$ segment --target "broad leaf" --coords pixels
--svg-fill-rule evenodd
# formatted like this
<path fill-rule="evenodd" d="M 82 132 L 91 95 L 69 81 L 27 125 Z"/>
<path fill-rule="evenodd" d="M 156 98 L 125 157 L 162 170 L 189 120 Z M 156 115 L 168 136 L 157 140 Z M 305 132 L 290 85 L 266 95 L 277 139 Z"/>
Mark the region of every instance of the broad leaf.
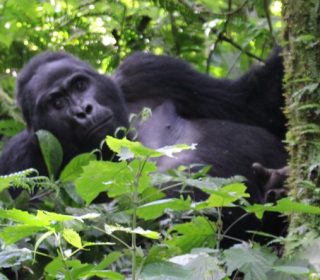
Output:
<path fill-rule="evenodd" d="M 63 238 L 70 244 L 79 249 L 81 249 L 83 248 L 81 238 L 79 234 L 75 231 L 73 229 L 69 229 L 67 228 L 63 230 L 62 235 L 63 233 Z"/>
<path fill-rule="evenodd" d="M 133 233 L 146 237 L 150 239 L 158 239 L 160 238 L 160 234 L 158 232 L 147 230 L 145 230 L 140 227 L 133 229 L 126 227 L 118 226 L 114 226 L 105 224 L 105 230 L 107 234 L 111 234 L 116 231 L 120 231 L 132 234 Z"/>
<path fill-rule="evenodd" d="M 277 258 L 272 252 L 266 249 L 257 247 L 258 248 L 252 248 L 247 245 L 236 245 L 229 249 L 224 252 L 225 259 L 228 270 L 228 273 L 230 276 L 233 271 L 238 270 L 245 274 L 245 280 L 268 280 L 267 274 L 271 269 Z"/>
<path fill-rule="evenodd" d="M 277 201 L 276 205 L 270 204 L 261 205 L 259 204 L 255 204 L 251 206 L 247 206 L 246 209 L 247 212 L 254 213 L 258 218 L 262 218 L 264 212 L 267 211 L 278 212 L 286 214 L 294 213 L 298 213 L 313 214 L 320 215 L 320 207 L 313 206 L 308 204 L 301 203 L 292 201 L 290 198 L 284 198 Z"/>
<path fill-rule="evenodd" d="M 75 181 L 76 190 L 79 195 L 85 200 L 87 204 L 91 203 L 100 193 L 108 190 L 113 191 L 112 194 L 116 195 L 118 194 L 130 192 L 129 184 L 133 182 L 134 178 L 133 174 L 128 170 L 126 162 L 113 162 L 91 161 L 89 164 L 83 167 L 83 173 Z"/>
<path fill-rule="evenodd" d="M 7 268 L 20 265 L 24 262 L 32 259 L 32 253 L 29 249 L 25 248 L 20 249 L 13 247 L 15 246 L 9 246 L 11 247 L 7 247 L 0 252 L 0 267 L 3 268 Z"/>
<path fill-rule="evenodd" d="M 138 207 L 137 210 L 137 215 L 141 218 L 148 220 L 154 219 L 160 217 L 164 213 L 166 209 L 169 209 L 178 211 L 189 210 L 191 206 L 191 202 L 189 199 L 185 200 L 184 200 L 173 198 L 169 199 L 164 199 L 151 202 Z"/>
<path fill-rule="evenodd" d="M 141 274 L 139 278 L 142 280 L 192 280 L 192 272 L 180 265 L 168 262 L 160 262 L 158 263 L 153 263 L 146 265 L 143 269 Z"/>
<path fill-rule="evenodd" d="M 215 224 L 204 217 L 196 217 L 190 223 L 179 224 L 172 227 L 169 232 L 172 234 L 172 238 L 165 243 L 171 246 L 175 246 L 180 248 L 182 253 L 189 253 L 192 248 L 197 248 L 204 247 L 213 248 L 216 243 L 216 228 Z"/>
<path fill-rule="evenodd" d="M 57 175 L 62 163 L 63 157 L 63 152 L 62 147 L 58 140 L 53 134 L 48 131 L 42 130 L 40 130 L 36 132 L 40 146 L 41 151 L 47 168 L 48 170 L 49 175 L 54 178 Z"/>
<path fill-rule="evenodd" d="M 95 160 L 96 157 L 93 154 L 89 153 L 85 153 L 87 154 L 82 154 L 75 157 L 71 160 L 63 170 L 60 176 L 60 180 L 63 182 L 73 182 L 82 172 L 82 167 L 87 165 L 90 161 Z"/>

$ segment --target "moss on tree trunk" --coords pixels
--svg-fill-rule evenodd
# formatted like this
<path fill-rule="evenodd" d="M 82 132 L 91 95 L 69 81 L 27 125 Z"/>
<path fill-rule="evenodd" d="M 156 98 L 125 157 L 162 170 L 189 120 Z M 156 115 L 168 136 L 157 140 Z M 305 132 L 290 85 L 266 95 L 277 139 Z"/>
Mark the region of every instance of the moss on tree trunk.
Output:
<path fill-rule="evenodd" d="M 285 43 L 284 53 L 285 69 L 285 87 L 286 105 L 285 112 L 289 120 L 288 127 L 287 141 L 290 158 L 289 164 L 291 169 L 291 174 L 288 182 L 292 195 L 299 201 L 303 201 L 320 207 L 320 90 L 319 81 L 320 83 L 320 0 L 283 0 L 284 35 Z M 302 239 L 311 233 L 320 235 L 320 216 L 293 215 L 290 223 L 289 235 L 296 240 Z"/>

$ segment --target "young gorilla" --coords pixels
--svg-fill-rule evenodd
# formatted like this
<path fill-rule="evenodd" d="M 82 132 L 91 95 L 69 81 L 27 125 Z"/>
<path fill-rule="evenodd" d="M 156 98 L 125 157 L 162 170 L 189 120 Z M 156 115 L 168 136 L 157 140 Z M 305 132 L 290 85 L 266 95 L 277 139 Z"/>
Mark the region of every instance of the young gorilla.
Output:
<path fill-rule="evenodd" d="M 64 153 L 63 166 L 77 154 L 90 151 L 97 147 L 106 134 L 112 135 L 119 126 L 128 126 L 128 113 L 135 112 L 146 106 L 151 107 L 153 112 L 152 116 L 147 122 L 137 125 L 139 141 L 152 148 L 179 143 L 199 143 L 196 150 L 182 152 L 176 159 L 162 158 L 158 161 L 159 170 L 164 170 L 183 164 L 199 163 L 212 165 L 211 176 L 229 177 L 235 175 L 242 175 L 246 177 L 251 202 L 262 202 L 266 194 L 259 188 L 252 170 L 252 163 L 257 162 L 272 168 L 280 168 L 286 164 L 286 153 L 278 136 L 282 135 L 283 117 L 280 113 L 281 97 L 281 77 L 271 75 L 281 75 L 282 69 L 280 57 L 272 57 L 266 66 L 257 68 L 235 81 L 217 80 L 194 70 L 185 62 L 165 56 L 156 56 L 149 54 L 137 54 L 125 60 L 113 77 L 98 74 L 87 64 L 65 53 L 47 53 L 37 55 L 24 67 L 17 81 L 17 98 L 27 124 L 27 129 L 10 140 L 0 158 L 0 174 L 6 174 L 32 167 L 38 169 L 41 174 L 47 174 L 35 134 L 37 130 L 44 129 L 53 133 L 61 142 Z M 262 225 L 258 220 L 251 216 L 237 223 L 228 234 L 241 239 L 247 239 L 246 230 L 260 230 Z M 224 226 L 226 227 L 242 215 L 241 209 L 224 211 Z M 206 196 L 202 193 L 195 191 L 194 198 L 199 201 Z M 106 149 L 104 157 L 108 158 L 109 154 Z"/>

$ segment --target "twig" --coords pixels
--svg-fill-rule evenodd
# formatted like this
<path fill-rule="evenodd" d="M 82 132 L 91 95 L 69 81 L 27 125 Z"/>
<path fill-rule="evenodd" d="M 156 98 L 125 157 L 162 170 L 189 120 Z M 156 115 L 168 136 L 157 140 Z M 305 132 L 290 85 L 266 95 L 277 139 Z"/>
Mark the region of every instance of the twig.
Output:
<path fill-rule="evenodd" d="M 276 41 L 274 36 L 272 24 L 271 18 L 269 10 L 268 1 L 266 0 L 264 0 L 264 8 L 268 24 L 271 35 L 272 41 L 274 46 L 276 45 Z"/>
<path fill-rule="evenodd" d="M 211 31 L 214 33 L 218 34 L 219 40 L 222 40 L 230 44 L 234 47 L 239 50 L 243 53 L 250 57 L 255 59 L 261 62 L 265 62 L 264 61 L 263 59 L 248 51 L 235 42 L 230 38 L 224 34 L 220 32 L 216 28 L 212 28 Z M 183 0 L 179 0 L 179 3 L 183 4 L 183 5 L 191 11 L 197 17 L 200 22 L 205 23 L 206 21 L 206 19 L 200 14 L 202 13 L 195 13 L 192 6 L 187 3 Z M 240 8 L 242 9 L 248 2 L 249 1 L 245 1 L 237 10 L 238 12 Z M 230 13 L 230 16 L 236 12 L 234 11 L 228 13 Z"/>
<path fill-rule="evenodd" d="M 180 46 L 179 41 L 177 37 L 178 35 L 178 31 L 175 20 L 174 16 L 172 12 L 170 12 L 169 17 L 170 15 L 171 31 L 173 37 L 173 41 L 174 41 L 176 55 L 179 55 L 180 53 Z"/>
<path fill-rule="evenodd" d="M 206 63 L 206 73 L 209 73 L 210 64 L 211 64 L 212 57 L 216 49 L 218 44 L 221 39 L 221 35 L 226 32 L 227 28 L 227 26 L 230 20 L 231 14 L 230 14 L 227 16 L 222 29 L 217 35 L 217 37 L 213 45 L 211 45 L 211 46 Z M 230 11 L 232 6 L 232 0 L 229 0 L 228 3 L 228 11 Z"/>

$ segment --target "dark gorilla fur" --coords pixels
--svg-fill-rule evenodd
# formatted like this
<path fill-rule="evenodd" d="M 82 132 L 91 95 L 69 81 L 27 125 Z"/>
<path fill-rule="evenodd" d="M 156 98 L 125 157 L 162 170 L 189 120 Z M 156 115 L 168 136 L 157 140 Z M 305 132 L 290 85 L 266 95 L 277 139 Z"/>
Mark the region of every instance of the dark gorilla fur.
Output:
<path fill-rule="evenodd" d="M 286 164 L 286 153 L 281 142 L 284 133 L 285 121 L 280 108 L 283 104 L 281 85 L 283 68 L 281 59 L 276 52 L 268 59 L 265 65 L 251 69 L 248 73 L 236 80 L 218 80 L 198 72 L 185 62 L 168 56 L 156 56 L 151 54 L 137 53 L 127 58 L 119 67 L 113 76 L 100 75 L 87 64 L 66 53 L 48 53 L 37 55 L 24 67 L 17 81 L 17 99 L 27 124 L 27 129 L 10 140 L 6 146 L 0 159 L 0 174 L 6 174 L 32 167 L 38 169 L 41 174 L 47 174 L 35 134 L 37 130 L 44 129 L 53 133 L 61 142 L 64 152 L 64 165 L 75 155 L 92 150 L 97 147 L 106 134 L 112 135 L 119 126 L 128 126 L 128 114 L 139 111 L 143 106 L 151 107 L 153 114 L 147 122 L 137 125 L 139 141 L 152 148 L 179 143 L 199 143 L 196 150 L 183 152 L 174 159 L 162 158 L 157 162 L 160 170 L 196 163 L 213 165 L 209 175 L 224 177 L 242 175 L 246 177 L 251 202 L 264 202 L 266 195 L 252 169 L 252 163 L 258 162 L 271 168 L 280 168 Z M 229 235 L 242 239 L 247 239 L 246 230 L 266 230 L 274 234 L 273 226 L 263 224 L 251 216 L 241 220 L 230 230 Z M 240 208 L 224 211 L 224 225 L 228 226 L 243 214 Z M 194 199 L 199 200 L 204 199 L 205 194 L 194 191 Z M 108 158 L 107 150 L 104 158 Z"/>

